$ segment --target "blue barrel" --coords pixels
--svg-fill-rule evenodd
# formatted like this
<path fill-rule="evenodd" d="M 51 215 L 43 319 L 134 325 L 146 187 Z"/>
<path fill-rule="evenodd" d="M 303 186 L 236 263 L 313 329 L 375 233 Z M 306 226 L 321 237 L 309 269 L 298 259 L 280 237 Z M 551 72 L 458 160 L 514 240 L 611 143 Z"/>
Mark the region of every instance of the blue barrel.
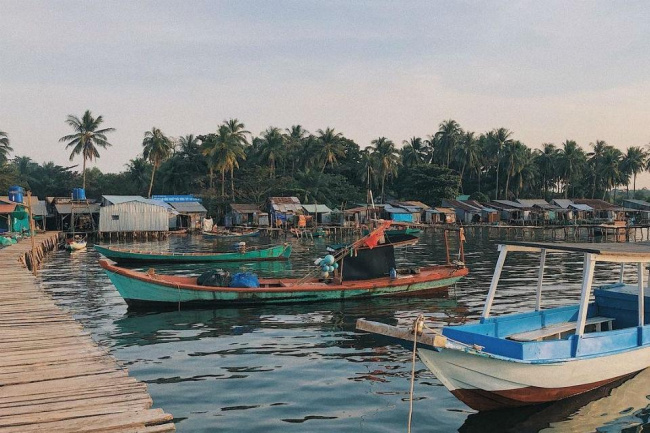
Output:
<path fill-rule="evenodd" d="M 23 203 L 23 200 L 24 190 L 22 187 L 18 186 L 12 186 L 9 188 L 9 192 L 8 194 L 9 200 L 18 203 Z"/>
<path fill-rule="evenodd" d="M 72 199 L 75 201 L 81 201 L 86 199 L 85 192 L 86 191 L 82 188 L 73 188 L 72 193 Z"/>

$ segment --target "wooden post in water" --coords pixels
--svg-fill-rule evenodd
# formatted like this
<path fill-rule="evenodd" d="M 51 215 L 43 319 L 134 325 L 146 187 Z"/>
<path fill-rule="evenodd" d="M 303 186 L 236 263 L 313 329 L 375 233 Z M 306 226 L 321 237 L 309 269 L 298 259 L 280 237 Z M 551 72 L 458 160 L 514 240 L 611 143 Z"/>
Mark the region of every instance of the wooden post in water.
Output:
<path fill-rule="evenodd" d="M 29 225 L 30 229 L 31 251 L 31 257 L 32 271 L 35 276 L 37 275 L 36 252 L 35 239 L 35 230 L 33 218 L 32 214 L 31 195 L 31 190 L 26 192 L 28 203 Z"/>
<path fill-rule="evenodd" d="M 450 264 L 450 256 L 449 249 L 448 238 L 447 229 L 444 229 L 443 234 L 444 232 L 444 237 L 446 253 L 446 263 L 449 264 Z"/>

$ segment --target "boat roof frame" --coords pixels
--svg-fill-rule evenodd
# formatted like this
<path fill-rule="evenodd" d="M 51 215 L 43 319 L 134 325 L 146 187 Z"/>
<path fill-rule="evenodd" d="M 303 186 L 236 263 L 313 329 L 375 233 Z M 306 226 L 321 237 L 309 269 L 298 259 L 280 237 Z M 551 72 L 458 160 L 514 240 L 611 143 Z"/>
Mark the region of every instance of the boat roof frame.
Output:
<path fill-rule="evenodd" d="M 643 327 L 645 323 L 644 314 L 644 292 L 645 284 L 644 279 L 645 265 L 650 262 L 650 243 L 614 243 L 610 244 L 576 243 L 567 243 L 559 244 L 555 243 L 521 242 L 502 242 L 498 244 L 499 255 L 481 317 L 481 321 L 488 320 L 502 269 L 508 252 L 540 252 L 540 260 L 536 291 L 536 304 L 535 311 L 541 311 L 541 298 L 546 255 L 548 252 L 555 253 L 584 253 L 584 261 L 581 294 L 576 331 L 578 338 L 583 336 L 587 317 L 587 313 L 592 286 L 595 266 L 596 262 L 620 263 L 620 270 L 619 283 L 623 283 L 624 271 L 624 263 L 630 263 L 637 264 L 638 282 L 638 326 Z"/>

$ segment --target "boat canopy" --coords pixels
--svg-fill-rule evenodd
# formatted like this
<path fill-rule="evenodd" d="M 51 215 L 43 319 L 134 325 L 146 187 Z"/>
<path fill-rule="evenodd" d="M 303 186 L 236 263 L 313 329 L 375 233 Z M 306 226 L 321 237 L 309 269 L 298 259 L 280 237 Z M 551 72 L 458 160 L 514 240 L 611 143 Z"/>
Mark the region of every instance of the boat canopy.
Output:
<path fill-rule="evenodd" d="M 546 253 L 580 253 L 584 255 L 584 263 L 581 294 L 576 333 L 580 338 L 584 334 L 588 305 L 592 288 L 594 270 L 596 262 L 621 263 L 619 282 L 623 283 L 624 269 L 624 264 L 636 264 L 638 277 L 638 308 L 639 326 L 644 326 L 644 297 L 645 285 L 644 281 L 645 265 L 650 262 L 650 242 L 626 243 L 555 243 L 521 242 L 501 242 L 498 247 L 500 253 L 491 282 L 481 318 L 483 322 L 488 320 L 503 266 L 508 252 L 535 252 L 540 253 L 540 259 L 539 270 L 536 288 L 536 311 L 541 310 L 541 304 L 542 288 Z"/>
<path fill-rule="evenodd" d="M 595 255 L 594 260 L 605 262 L 628 263 L 650 263 L 650 242 L 622 243 L 549 243 L 527 242 L 504 242 L 499 245 L 500 251 L 504 246 L 509 251 L 518 251 L 541 252 L 544 250 L 547 252 L 568 253 L 578 253 Z"/>

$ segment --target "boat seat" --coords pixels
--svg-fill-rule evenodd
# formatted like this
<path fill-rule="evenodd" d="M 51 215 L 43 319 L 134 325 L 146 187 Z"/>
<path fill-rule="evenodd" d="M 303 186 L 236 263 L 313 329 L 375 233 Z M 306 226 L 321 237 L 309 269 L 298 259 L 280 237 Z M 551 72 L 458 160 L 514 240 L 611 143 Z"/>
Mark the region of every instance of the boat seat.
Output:
<path fill-rule="evenodd" d="M 507 338 L 516 341 L 540 341 L 546 339 L 556 338 L 559 339 L 564 334 L 574 332 L 578 322 L 563 322 L 544 327 L 539 329 L 509 335 Z M 595 332 L 601 332 L 603 323 L 607 325 L 607 330 L 612 330 L 612 322 L 616 319 L 607 317 L 593 317 L 591 318 L 587 318 L 585 328 L 592 325 L 595 329 Z"/>

